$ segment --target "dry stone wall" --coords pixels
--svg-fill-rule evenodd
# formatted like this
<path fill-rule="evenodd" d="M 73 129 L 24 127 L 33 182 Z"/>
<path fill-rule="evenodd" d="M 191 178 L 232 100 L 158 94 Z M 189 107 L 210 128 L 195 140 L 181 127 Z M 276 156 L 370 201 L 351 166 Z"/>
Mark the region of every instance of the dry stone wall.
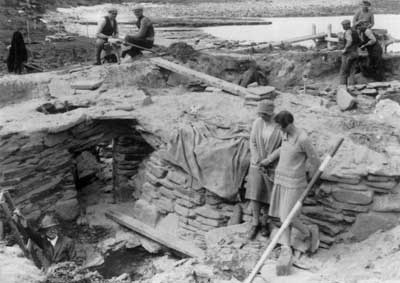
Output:
<path fill-rule="evenodd" d="M 357 175 L 323 174 L 321 183 L 314 193 L 307 198 L 303 207 L 301 217 L 306 223 L 319 225 L 321 248 L 329 248 L 333 243 L 345 240 L 362 240 L 378 230 L 392 227 L 398 223 L 400 216 L 400 208 L 398 192 L 400 191 L 399 176 L 388 176 L 376 174 Z M 139 195 L 141 206 L 137 210 L 137 217 L 145 222 L 152 214 L 150 225 L 155 226 L 160 217 L 173 213 L 179 215 L 179 227 L 178 234 L 181 238 L 193 241 L 202 248 L 205 244 L 204 237 L 206 232 L 219 227 L 227 226 L 229 220 L 234 213 L 236 204 L 242 207 L 242 221 L 251 222 L 251 208 L 247 203 L 229 202 L 199 186 L 194 178 L 185 172 L 162 158 L 162 153 L 156 152 L 146 161 L 142 170 L 145 177 Z M 143 214 L 141 207 L 150 213 Z M 151 213 L 148 211 L 151 206 Z M 248 187 L 245 182 L 244 187 Z"/>
<path fill-rule="evenodd" d="M 389 212 L 400 212 L 400 206 L 396 200 L 399 189 L 398 177 L 394 176 L 389 176 L 368 174 L 364 176 L 356 175 L 327 175 L 323 176 L 323 181 L 316 194 L 312 199 L 308 199 L 307 205 L 303 207 L 303 217 L 307 222 L 317 224 L 322 232 L 323 237 L 321 238 L 323 245 L 330 245 L 335 241 L 344 238 L 339 235 L 346 231 L 345 236 L 358 240 L 363 240 L 372 233 L 378 230 L 393 226 L 398 222 L 398 217 L 392 218 Z M 377 215 L 381 215 L 383 219 L 390 221 L 388 223 L 377 220 Z M 375 225 L 375 221 L 381 222 L 382 225 Z M 365 219 L 371 219 L 370 223 L 365 223 Z M 360 227 L 361 221 L 364 224 Z"/>
<path fill-rule="evenodd" d="M 149 155 L 153 149 L 139 134 L 132 129 L 131 134 L 129 135 L 119 136 L 113 140 L 113 161 L 114 183 L 115 197 L 117 201 L 126 201 L 131 199 L 132 190 L 129 186 L 129 179 L 137 174 L 139 166 L 143 159 Z"/>
<path fill-rule="evenodd" d="M 124 134 L 125 138 L 116 138 L 117 142 L 116 147 L 117 151 L 116 155 L 122 159 L 117 162 L 116 168 L 117 192 L 121 183 L 121 176 L 135 174 L 135 168 L 120 162 L 135 156 L 131 151 L 141 148 L 143 141 L 138 146 L 130 147 L 125 147 L 126 137 L 130 132 L 134 133 L 132 121 L 86 121 L 69 129 L 54 133 L 40 132 L 28 135 L 18 134 L 9 134 L 0 137 L 0 190 L 4 189 L 9 190 L 15 202 L 29 218 L 37 219 L 46 211 L 56 211 L 63 220 L 71 220 L 77 217 L 79 213 L 79 204 L 77 195 L 76 180 L 76 161 L 81 153 L 92 148 L 100 143 L 109 142 L 114 138 Z M 139 154 L 140 158 L 144 155 Z"/>

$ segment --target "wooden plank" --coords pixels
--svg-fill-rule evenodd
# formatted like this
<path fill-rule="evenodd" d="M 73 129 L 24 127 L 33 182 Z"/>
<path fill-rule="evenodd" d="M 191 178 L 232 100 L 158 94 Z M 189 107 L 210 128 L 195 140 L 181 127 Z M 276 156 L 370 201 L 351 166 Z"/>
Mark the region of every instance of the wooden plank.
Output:
<path fill-rule="evenodd" d="M 305 41 L 317 39 L 326 37 L 328 35 L 325 33 L 318 33 L 318 34 L 296 37 L 278 42 L 273 42 L 265 44 L 261 44 L 253 47 L 247 48 L 243 48 L 235 49 L 235 51 L 245 52 L 248 51 L 255 51 L 266 48 L 270 47 L 274 47 L 282 45 L 290 44 Z"/>
<path fill-rule="evenodd" d="M 221 89 L 232 94 L 244 97 L 244 96 L 248 95 L 253 94 L 250 90 L 240 86 L 223 80 L 200 72 L 194 70 L 186 67 L 166 60 L 161 58 L 150 58 L 151 62 L 158 66 L 187 77 L 198 80 L 210 85 Z"/>
<path fill-rule="evenodd" d="M 325 36 L 325 41 L 331 42 L 335 42 L 338 43 L 339 42 L 339 38 L 331 37 L 327 36 L 326 38 Z"/>
<path fill-rule="evenodd" d="M 0 208 L 3 212 L 5 216 L 6 220 L 9 224 L 16 240 L 18 245 L 19 245 L 24 254 L 26 258 L 31 258 L 30 254 L 26 247 L 22 236 L 17 226 L 17 225 L 12 217 L 12 212 L 11 212 L 8 204 L 9 200 L 7 202 L 6 198 L 8 197 L 4 196 L 9 193 L 7 192 L 2 191 L 1 193 L 0 191 Z"/>
<path fill-rule="evenodd" d="M 106 212 L 106 216 L 118 223 L 160 244 L 190 257 L 195 257 L 200 258 L 204 257 L 204 252 L 200 249 L 188 242 L 183 241 L 183 240 L 159 231 L 130 216 L 118 211 L 114 209 Z"/>

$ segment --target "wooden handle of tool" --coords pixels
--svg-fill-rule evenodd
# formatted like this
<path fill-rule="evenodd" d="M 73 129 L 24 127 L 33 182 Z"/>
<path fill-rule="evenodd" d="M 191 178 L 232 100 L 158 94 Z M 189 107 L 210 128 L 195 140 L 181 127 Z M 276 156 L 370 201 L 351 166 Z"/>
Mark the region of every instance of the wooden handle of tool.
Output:
<path fill-rule="evenodd" d="M 331 152 L 326 156 L 324 160 L 321 164 L 318 170 L 314 175 L 312 179 L 299 199 L 296 203 L 291 211 L 274 237 L 250 274 L 243 283 L 251 283 L 263 265 L 265 261 L 274 248 L 278 241 L 281 236 L 301 208 L 302 207 L 302 203 L 308 193 L 319 178 L 328 164 L 329 162 L 336 153 L 340 147 L 344 140 L 342 137 L 335 145 Z"/>

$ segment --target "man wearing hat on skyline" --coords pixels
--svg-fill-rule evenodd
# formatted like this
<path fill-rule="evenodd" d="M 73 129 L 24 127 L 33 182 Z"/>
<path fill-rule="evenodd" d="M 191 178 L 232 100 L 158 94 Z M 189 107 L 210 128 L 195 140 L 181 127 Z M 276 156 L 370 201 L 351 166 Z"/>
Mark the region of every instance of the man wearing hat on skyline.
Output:
<path fill-rule="evenodd" d="M 107 43 L 110 39 L 114 38 L 118 38 L 118 25 L 116 19 L 118 12 L 116 8 L 112 7 L 108 9 L 108 14 L 102 18 L 98 25 L 96 36 L 96 61 L 95 65 L 101 65 L 101 53 L 104 48 L 105 43 Z"/>
<path fill-rule="evenodd" d="M 358 46 L 360 42 L 358 34 L 351 26 L 350 20 L 343 20 L 341 23 L 344 30 L 344 49 L 342 53 L 341 59 L 340 78 L 340 85 L 348 85 L 348 79 L 352 70 L 353 65 L 354 65 L 358 58 Z"/>
<path fill-rule="evenodd" d="M 150 19 L 143 15 L 143 6 L 137 4 L 132 10 L 137 19 L 136 25 L 138 29 L 137 33 L 132 35 L 128 35 L 125 37 L 125 41 L 132 44 L 139 46 L 140 47 L 132 46 L 129 50 L 123 51 L 122 57 L 128 54 L 132 57 L 134 57 L 141 54 L 141 47 L 148 49 L 152 48 L 154 43 L 154 38 L 155 34 L 153 25 Z"/>
<path fill-rule="evenodd" d="M 53 264 L 59 263 L 61 262 L 77 260 L 75 245 L 73 240 L 61 234 L 58 221 L 53 215 L 47 214 L 43 217 L 40 223 L 39 230 L 35 231 L 17 208 L 14 212 L 14 218 L 16 218 L 16 222 L 23 227 L 32 243 L 29 248 L 36 265 L 40 268 L 47 270 Z"/>
<path fill-rule="evenodd" d="M 374 15 L 370 9 L 371 5 L 370 1 L 365 1 L 367 0 L 363 1 L 362 1 L 360 10 L 358 10 L 354 16 L 353 21 L 353 27 L 355 27 L 361 22 L 367 22 L 368 24 L 368 28 L 372 28 L 374 25 Z"/>

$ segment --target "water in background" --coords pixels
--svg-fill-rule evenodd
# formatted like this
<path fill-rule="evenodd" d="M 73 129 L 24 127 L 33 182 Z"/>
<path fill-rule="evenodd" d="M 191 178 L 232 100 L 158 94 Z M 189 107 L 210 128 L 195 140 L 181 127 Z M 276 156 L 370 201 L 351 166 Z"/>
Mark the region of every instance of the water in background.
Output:
<path fill-rule="evenodd" d="M 216 37 L 228 40 L 234 40 L 254 42 L 263 42 L 280 41 L 300 36 L 311 35 L 312 31 L 312 24 L 316 24 L 317 33 L 326 32 L 328 24 L 332 24 L 332 33 L 343 32 L 340 22 L 345 19 L 352 20 L 352 16 L 333 16 L 331 17 L 292 17 L 266 18 L 267 21 L 271 21 L 272 25 L 252 26 L 231 26 L 209 27 L 203 28 L 203 31 Z M 374 28 L 381 29 L 387 29 L 390 34 L 395 38 L 400 40 L 400 15 L 375 15 L 375 24 Z M 400 51 L 400 43 L 391 45 L 388 49 L 388 51 Z M 313 42 L 311 41 L 299 43 L 299 44 L 307 46 L 312 46 Z"/>
<path fill-rule="evenodd" d="M 348 16 L 316 17 L 287 17 L 265 18 L 265 20 L 273 22 L 271 25 L 229 26 L 222 26 L 202 28 L 203 31 L 221 39 L 254 42 L 267 42 L 280 41 L 300 36 L 310 35 L 312 31 L 312 24 L 316 24 L 317 33 L 326 32 L 328 24 L 332 24 L 332 33 L 342 32 L 341 21 L 345 19 L 352 20 L 352 15 Z M 83 25 L 76 22 L 83 21 L 97 22 L 101 17 L 105 15 L 108 5 L 101 5 L 88 7 L 62 8 L 58 9 L 59 12 L 69 16 L 71 20 L 65 22 L 68 31 L 77 33 L 84 36 L 94 37 L 96 30 L 96 25 Z M 400 39 L 400 15 L 375 15 L 375 24 L 374 28 L 385 29 L 396 39 Z M 118 20 L 121 22 L 135 21 L 135 18 L 128 5 L 121 4 L 119 8 Z M 137 28 L 130 25 L 120 25 L 120 35 L 123 36 Z M 389 46 L 388 51 L 400 52 L 400 42 Z M 313 41 L 297 43 L 305 46 L 313 46 Z M 162 5 L 164 4 L 157 4 L 147 3 L 146 6 Z"/>

